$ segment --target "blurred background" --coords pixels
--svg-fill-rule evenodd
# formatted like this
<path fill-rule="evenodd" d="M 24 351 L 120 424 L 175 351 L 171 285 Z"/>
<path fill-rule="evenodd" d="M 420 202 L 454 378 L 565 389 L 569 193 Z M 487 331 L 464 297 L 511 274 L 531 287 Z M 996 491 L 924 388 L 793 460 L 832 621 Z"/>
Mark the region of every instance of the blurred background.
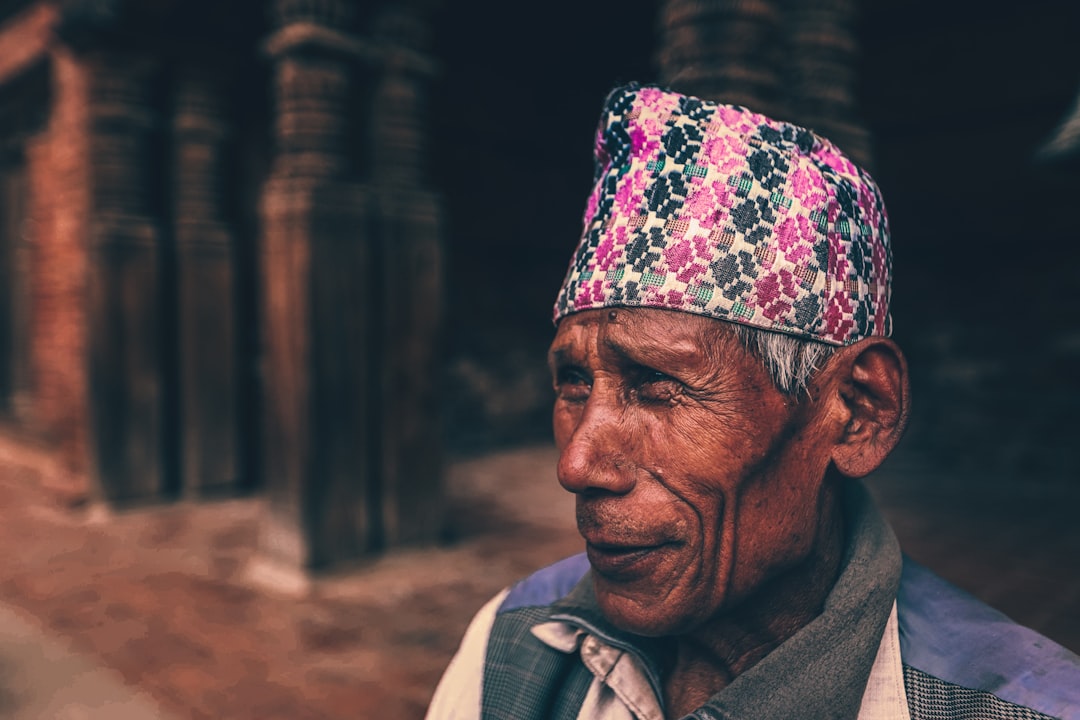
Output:
<path fill-rule="evenodd" d="M 894 326 L 913 373 L 914 415 L 903 445 L 869 483 L 913 558 L 1075 651 L 1080 649 L 1080 371 L 1077 200 L 1080 189 L 1080 5 L 1062 0 L 989 5 L 968 0 L 657 0 L 524 4 L 423 0 L 0 0 L 0 536 L 0 712 L 15 718 L 127 709 L 136 717 L 260 718 L 419 717 L 470 616 L 488 596 L 523 574 L 580 548 L 569 497 L 555 483 L 545 351 L 552 334 L 551 306 L 575 244 L 592 171 L 592 138 L 603 97 L 618 82 L 658 82 L 815 128 L 873 171 L 887 199 L 895 247 Z M 102 673 L 111 696 L 69 690 L 90 673 Z"/>

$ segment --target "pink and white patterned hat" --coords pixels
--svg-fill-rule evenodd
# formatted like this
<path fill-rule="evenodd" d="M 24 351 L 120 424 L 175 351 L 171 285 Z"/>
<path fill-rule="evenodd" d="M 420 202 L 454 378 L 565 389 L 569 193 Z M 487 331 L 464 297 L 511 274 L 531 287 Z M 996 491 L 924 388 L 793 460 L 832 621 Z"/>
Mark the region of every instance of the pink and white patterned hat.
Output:
<path fill-rule="evenodd" d="M 587 309 L 620 306 L 674 309 L 838 345 L 890 334 L 891 253 L 887 218 L 881 194 L 872 178 L 831 143 L 809 130 L 762 116 L 739 106 L 717 104 L 657 88 L 631 85 L 615 90 L 608 97 L 596 139 L 596 181 L 586 207 L 583 234 L 558 297 L 553 319 Z"/>

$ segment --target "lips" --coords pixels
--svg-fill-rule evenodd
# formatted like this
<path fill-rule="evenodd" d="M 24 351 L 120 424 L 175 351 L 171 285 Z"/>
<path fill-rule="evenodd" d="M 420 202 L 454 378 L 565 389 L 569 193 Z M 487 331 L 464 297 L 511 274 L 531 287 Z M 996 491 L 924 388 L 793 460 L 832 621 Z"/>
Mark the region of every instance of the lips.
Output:
<path fill-rule="evenodd" d="M 587 555 L 594 572 L 608 580 L 624 582 L 639 579 L 654 571 L 661 562 L 682 543 L 679 519 L 671 515 L 669 506 L 638 506 L 630 513 L 616 497 L 588 497 L 579 495 L 577 501 L 577 522 L 579 532 L 586 542 Z"/>
<path fill-rule="evenodd" d="M 673 543 L 662 543 L 653 545 L 596 543 L 586 540 L 586 553 L 592 567 L 597 573 L 607 579 L 627 581 L 647 575 L 673 547 Z"/>

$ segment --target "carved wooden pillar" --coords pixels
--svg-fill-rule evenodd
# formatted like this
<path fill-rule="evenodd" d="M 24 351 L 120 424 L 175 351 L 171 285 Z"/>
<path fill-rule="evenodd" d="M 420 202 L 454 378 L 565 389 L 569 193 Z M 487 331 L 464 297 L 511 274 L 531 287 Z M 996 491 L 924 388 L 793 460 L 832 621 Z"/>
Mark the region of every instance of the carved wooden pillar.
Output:
<path fill-rule="evenodd" d="M 791 49 L 788 65 L 792 120 L 813 129 L 834 142 L 857 163 L 867 168 L 873 160 L 870 133 L 860 119 L 856 92 L 858 79 L 858 44 L 856 28 L 858 0 L 787 0 L 788 9 L 786 17 Z"/>
<path fill-rule="evenodd" d="M 0 413 L 6 414 L 18 421 L 25 421 L 32 412 L 30 353 L 30 277 L 29 252 L 31 240 L 28 236 L 32 224 L 27 212 L 27 174 L 25 161 L 21 154 L 5 153 L 0 158 Z"/>
<path fill-rule="evenodd" d="M 155 64 L 148 59 L 121 51 L 98 51 L 87 56 L 89 69 L 91 211 L 88 298 L 93 474 L 106 499 L 131 500 L 156 497 L 167 484 L 162 426 L 164 415 L 160 347 L 162 328 L 160 288 L 161 264 L 159 229 L 153 216 L 153 134 L 157 120 L 154 112 Z"/>
<path fill-rule="evenodd" d="M 856 95 L 858 46 L 855 25 L 858 0 L 665 0 L 661 5 L 660 79 L 674 89 L 723 102 L 742 104 L 758 112 L 809 127 L 834 141 L 856 161 L 866 166 L 871 160 L 870 136 L 858 115 Z"/>
<path fill-rule="evenodd" d="M 360 42 L 340 30 L 349 26 L 351 6 L 342 0 L 275 0 L 272 8 L 277 29 L 265 44 L 274 66 L 276 156 L 261 201 L 261 311 L 263 331 L 263 466 L 268 502 L 262 537 L 263 553 L 291 567 L 321 567 L 360 554 L 377 543 L 378 529 L 372 527 L 373 481 L 377 471 L 374 409 L 371 388 L 374 332 L 369 310 L 374 300 L 370 195 L 351 180 L 350 131 L 356 131 L 347 112 L 357 84 L 356 56 L 364 51 Z"/>
<path fill-rule="evenodd" d="M 427 29 L 420 11 L 398 3 L 386 8 L 376 24 L 376 39 L 383 49 L 381 73 L 372 104 L 372 181 L 378 200 L 383 263 L 380 311 L 383 330 L 380 417 L 382 456 L 380 485 L 381 515 L 386 545 L 435 542 L 442 530 L 442 435 L 439 393 L 441 370 L 439 353 L 442 297 L 441 268 L 441 211 L 439 198 L 427 185 L 423 167 L 427 152 L 425 127 L 427 86 L 434 71 L 433 63 L 423 54 Z"/>
<path fill-rule="evenodd" d="M 660 81 L 676 90 L 713 100 L 745 105 L 755 111 L 783 118 L 787 110 L 782 82 L 784 54 L 782 17 L 776 0 L 663 0 L 659 16 L 661 33 L 659 55 Z"/>
<path fill-rule="evenodd" d="M 232 227 L 225 214 L 224 155 L 228 131 L 225 96 L 226 86 L 220 68 L 189 65 L 179 68 L 176 76 L 173 127 L 174 170 L 173 211 L 176 248 L 179 332 L 181 465 L 183 491 L 190 494 L 226 491 L 236 487 L 243 473 L 238 407 L 236 296 Z"/>
<path fill-rule="evenodd" d="M 16 76 L 5 78 L 0 86 L 0 414 L 28 428 L 34 425 L 33 367 L 31 362 L 33 306 L 32 297 L 34 288 L 31 261 L 32 247 L 37 240 L 30 185 L 30 146 L 46 127 L 49 104 L 49 65 L 42 60 Z"/>

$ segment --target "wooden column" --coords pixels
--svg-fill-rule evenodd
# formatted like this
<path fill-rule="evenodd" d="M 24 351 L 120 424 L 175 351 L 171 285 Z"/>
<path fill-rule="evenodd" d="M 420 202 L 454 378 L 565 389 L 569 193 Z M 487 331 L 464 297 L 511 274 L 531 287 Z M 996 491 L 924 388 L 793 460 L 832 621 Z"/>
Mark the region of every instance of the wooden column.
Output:
<path fill-rule="evenodd" d="M 242 439 L 238 416 L 239 385 L 237 375 L 237 303 L 234 267 L 234 235 L 225 210 L 224 157 L 228 135 L 225 80 L 220 67 L 186 65 L 177 69 L 173 123 L 173 212 L 176 249 L 179 333 L 180 417 L 182 484 L 185 495 L 226 492 L 235 489 L 242 478 Z"/>
<path fill-rule="evenodd" d="M 20 75 L 0 81 L 0 413 L 26 427 L 33 425 L 33 404 L 31 350 L 32 294 L 33 290 L 30 259 L 31 247 L 37 239 L 31 207 L 27 150 L 32 138 L 39 137 L 46 125 L 49 100 L 49 67 L 47 62 L 38 62 Z"/>
<path fill-rule="evenodd" d="M 864 167 L 869 167 L 872 161 L 871 135 L 859 116 L 857 96 L 858 68 L 858 44 L 856 28 L 858 0 L 788 0 L 787 24 L 791 50 L 787 66 L 791 100 L 792 120 L 810 128 L 833 141 L 852 159 Z"/>
<path fill-rule="evenodd" d="M 27 174 L 24 159 L 19 155 L 3 153 L 0 157 L 0 412 L 22 422 L 29 414 L 31 401 L 29 319 L 30 281 L 28 257 L 30 241 L 28 237 L 29 219 L 27 212 Z"/>
<path fill-rule="evenodd" d="M 355 126 L 347 111 L 358 88 L 356 59 L 364 46 L 339 29 L 349 27 L 351 6 L 341 0 L 275 0 L 273 8 L 277 30 L 265 43 L 274 65 L 276 157 L 261 201 L 261 321 L 263 328 L 263 468 L 268 502 L 262 530 L 262 550 L 272 559 L 296 568 L 319 568 L 356 556 L 378 544 L 379 529 L 372 524 L 377 462 L 374 407 L 370 380 L 375 362 L 372 304 L 376 303 L 370 195 L 354 181 L 350 143 Z"/>
<path fill-rule="evenodd" d="M 86 56 L 90 69 L 90 159 L 91 211 L 88 292 L 90 393 L 91 397 L 93 476 L 105 497 L 116 502 L 157 497 L 166 484 L 163 435 L 164 399 L 159 348 L 163 328 L 160 297 L 161 259 L 158 225 L 152 216 L 154 107 L 155 65 L 146 58 L 120 51 L 96 52 Z"/>
<path fill-rule="evenodd" d="M 442 529 L 442 455 L 440 338 L 442 301 L 441 200 L 428 186 L 423 167 L 427 156 L 426 113 L 427 87 L 435 68 L 424 54 L 427 27 L 420 9 L 396 3 L 385 10 L 376 24 L 376 39 L 384 50 L 372 106 L 372 161 L 371 182 L 376 191 L 383 262 L 381 295 L 382 351 L 379 427 L 381 431 L 380 505 L 385 545 L 436 542 Z"/>
<path fill-rule="evenodd" d="M 744 105 L 755 111 L 782 118 L 788 113 L 783 85 L 784 35 L 781 11 L 776 0 L 662 0 L 660 14 L 660 44 L 659 55 L 660 81 L 676 90 L 712 100 Z"/>

